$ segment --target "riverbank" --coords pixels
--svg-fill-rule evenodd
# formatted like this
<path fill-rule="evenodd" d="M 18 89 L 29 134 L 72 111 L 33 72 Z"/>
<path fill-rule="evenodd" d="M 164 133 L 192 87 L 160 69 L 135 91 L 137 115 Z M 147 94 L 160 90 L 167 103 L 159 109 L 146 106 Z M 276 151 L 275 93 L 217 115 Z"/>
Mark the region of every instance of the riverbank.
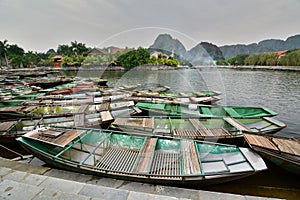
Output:
<path fill-rule="evenodd" d="M 59 170 L 46 167 L 30 165 L 31 164 L 17 162 L 0 158 L 0 198 L 7 199 L 51 199 L 55 198 L 62 199 L 122 199 L 126 200 L 141 199 L 168 199 L 172 200 L 181 199 L 199 199 L 203 200 L 214 199 L 256 200 L 269 198 L 253 196 L 224 193 L 180 188 L 165 186 L 145 184 L 141 183 L 124 181 L 106 178 L 97 177 Z"/>
<path fill-rule="evenodd" d="M 126 69 L 125 67 L 119 66 L 91 66 L 71 67 L 64 67 L 60 68 L 46 67 L 24 68 L 13 68 L 15 69 L 7 68 L 1 68 L 0 72 L 21 72 L 23 71 L 28 72 L 28 71 L 32 72 L 37 71 L 35 72 L 50 71 L 58 71 L 56 72 L 65 71 L 124 71 L 128 70 L 145 71 L 150 71 L 167 70 L 186 69 L 190 68 L 187 66 L 180 66 L 176 67 L 164 65 L 144 65 L 140 66 L 134 67 L 130 69 Z"/>
<path fill-rule="evenodd" d="M 246 69 L 249 70 L 249 69 L 252 70 L 272 70 L 289 71 L 300 71 L 300 66 L 216 66 L 219 68 L 237 69 L 242 70 Z"/>
<path fill-rule="evenodd" d="M 142 66 L 138 66 L 131 69 L 129 70 L 142 71 L 157 71 L 168 70 L 189 69 L 194 69 L 213 68 L 217 67 L 216 68 L 247 70 L 268 70 L 289 71 L 300 71 L 300 66 L 195 66 L 191 67 L 187 66 L 181 66 L 175 67 L 163 65 L 144 65 Z M 68 71 L 124 71 L 128 70 L 124 67 L 120 66 L 83 66 L 79 67 L 68 67 L 60 68 L 46 67 L 24 68 L 14 68 L 16 69 L 2 68 L 0 71 L 3 72 L 40 72 L 44 71 L 49 72 L 49 71 L 53 72 Z"/>

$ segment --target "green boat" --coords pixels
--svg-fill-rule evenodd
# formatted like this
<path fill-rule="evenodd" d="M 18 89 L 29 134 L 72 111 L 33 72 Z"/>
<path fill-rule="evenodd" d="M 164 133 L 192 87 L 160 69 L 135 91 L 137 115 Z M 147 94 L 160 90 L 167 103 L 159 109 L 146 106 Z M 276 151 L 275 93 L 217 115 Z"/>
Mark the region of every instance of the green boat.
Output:
<path fill-rule="evenodd" d="M 216 106 L 218 105 L 212 106 L 199 104 L 181 105 L 172 105 L 164 103 L 141 102 L 137 102 L 136 107 L 137 107 L 144 111 L 146 115 L 162 115 L 178 117 L 198 117 L 207 118 L 224 117 L 226 116 L 234 118 L 242 118 L 265 117 L 271 117 L 277 115 L 277 113 L 267 108 L 263 107 L 251 107 L 229 106 Z"/>
<path fill-rule="evenodd" d="M 32 154 L 51 166 L 71 171 L 119 179 L 157 184 L 176 185 L 203 185 L 219 183 L 233 180 L 248 176 L 267 169 L 263 160 L 259 155 L 247 148 L 241 148 L 231 145 L 226 145 L 186 139 L 178 139 L 162 137 L 158 137 L 97 129 L 70 128 L 62 127 L 43 127 L 30 132 L 17 139 L 24 148 Z"/>
<path fill-rule="evenodd" d="M 232 144 L 243 144 L 244 142 L 243 133 L 266 134 L 273 134 L 286 127 L 285 124 L 273 118 L 268 117 L 258 118 L 235 119 L 230 117 L 218 118 L 185 118 L 159 117 L 117 117 L 110 127 L 118 130 L 152 134 L 155 135 L 161 135 L 178 138 L 186 138 L 210 141 L 215 141 Z"/>

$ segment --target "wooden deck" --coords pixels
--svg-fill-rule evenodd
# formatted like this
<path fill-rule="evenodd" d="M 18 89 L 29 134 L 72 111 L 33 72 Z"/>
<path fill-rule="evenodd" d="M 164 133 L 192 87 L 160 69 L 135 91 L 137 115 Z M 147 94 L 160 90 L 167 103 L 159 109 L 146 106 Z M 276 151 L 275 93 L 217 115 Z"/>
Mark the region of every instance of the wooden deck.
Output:
<path fill-rule="evenodd" d="M 96 167 L 100 169 L 111 170 L 121 172 L 131 172 L 131 170 L 138 155 L 138 151 L 127 149 L 122 149 L 111 147 L 113 148 L 109 148 L 97 164 Z"/>
<path fill-rule="evenodd" d="M 69 130 L 64 132 L 63 129 L 60 133 L 60 130 L 55 129 L 55 130 L 48 129 L 38 132 L 36 132 L 30 135 L 25 135 L 22 137 L 26 137 L 37 140 L 52 144 L 57 146 L 64 147 L 68 144 L 73 140 L 86 131 L 84 130 Z"/>
<path fill-rule="evenodd" d="M 4 132 L 8 131 L 11 127 L 17 123 L 17 121 L 8 121 L 6 122 L 1 122 L 0 125 L 0 132 Z"/>
<path fill-rule="evenodd" d="M 164 152 L 156 151 L 154 154 L 154 156 L 150 172 L 150 174 L 164 176 L 164 178 L 169 179 L 168 175 L 171 176 L 179 176 L 182 174 L 181 165 L 180 153 L 178 152 Z"/>
<path fill-rule="evenodd" d="M 282 152 L 298 156 L 300 156 L 300 143 L 294 140 L 290 140 L 278 138 L 271 138 L 272 142 L 277 145 L 278 149 Z"/>
<path fill-rule="evenodd" d="M 201 172 L 198 157 L 196 150 L 195 145 L 193 140 L 182 140 L 181 144 L 182 146 L 183 163 L 184 169 L 184 173 L 185 175 L 196 174 L 200 174 Z"/>
<path fill-rule="evenodd" d="M 244 134 L 245 139 L 247 140 L 249 144 L 255 146 L 267 149 L 285 153 L 293 155 L 300 156 L 300 145 L 299 141 L 294 140 L 290 139 L 280 138 L 273 137 L 269 137 L 257 135 L 248 134 Z"/>
<path fill-rule="evenodd" d="M 244 134 L 244 136 L 248 143 L 252 146 L 256 146 L 268 149 L 277 151 L 279 150 L 274 143 L 273 143 L 267 138 L 262 136 L 250 134 Z"/>

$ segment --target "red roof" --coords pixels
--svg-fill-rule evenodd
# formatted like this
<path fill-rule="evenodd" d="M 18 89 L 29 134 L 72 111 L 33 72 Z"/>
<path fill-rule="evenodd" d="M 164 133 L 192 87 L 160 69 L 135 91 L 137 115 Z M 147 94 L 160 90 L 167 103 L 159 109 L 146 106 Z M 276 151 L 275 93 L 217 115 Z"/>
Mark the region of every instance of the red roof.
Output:
<path fill-rule="evenodd" d="M 282 55 L 286 53 L 288 50 L 282 50 L 284 51 L 280 51 L 276 52 L 278 55 Z"/>

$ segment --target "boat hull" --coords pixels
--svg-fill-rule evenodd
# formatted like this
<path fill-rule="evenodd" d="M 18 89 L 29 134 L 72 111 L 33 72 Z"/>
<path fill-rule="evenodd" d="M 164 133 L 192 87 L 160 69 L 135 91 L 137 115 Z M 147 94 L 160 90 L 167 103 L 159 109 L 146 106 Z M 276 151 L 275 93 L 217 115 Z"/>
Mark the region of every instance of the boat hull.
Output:
<path fill-rule="evenodd" d="M 169 178 L 171 179 L 163 179 L 160 177 L 155 178 L 154 175 L 151 179 L 147 176 L 139 175 L 138 174 L 134 175 L 124 173 L 112 172 L 89 167 L 87 166 L 79 166 L 71 162 L 57 158 L 55 158 L 43 154 L 39 151 L 33 147 L 28 146 L 21 142 L 21 146 L 28 152 L 43 161 L 48 165 L 52 167 L 57 168 L 68 171 L 98 176 L 100 177 L 104 177 L 125 180 L 127 181 L 144 182 L 142 183 L 157 184 L 175 186 L 204 186 L 223 183 L 247 177 L 255 174 L 257 172 L 249 172 L 237 173 L 225 175 L 218 175 L 207 177 L 202 176 L 200 177 L 186 177 L 183 179 Z"/>
<path fill-rule="evenodd" d="M 253 147 L 254 151 L 255 150 L 265 158 L 269 160 L 278 166 L 281 167 L 286 170 L 299 176 L 300 176 L 300 160 L 296 161 L 298 160 L 289 159 L 289 157 L 281 155 L 278 153 L 270 151 L 256 147 Z"/>

